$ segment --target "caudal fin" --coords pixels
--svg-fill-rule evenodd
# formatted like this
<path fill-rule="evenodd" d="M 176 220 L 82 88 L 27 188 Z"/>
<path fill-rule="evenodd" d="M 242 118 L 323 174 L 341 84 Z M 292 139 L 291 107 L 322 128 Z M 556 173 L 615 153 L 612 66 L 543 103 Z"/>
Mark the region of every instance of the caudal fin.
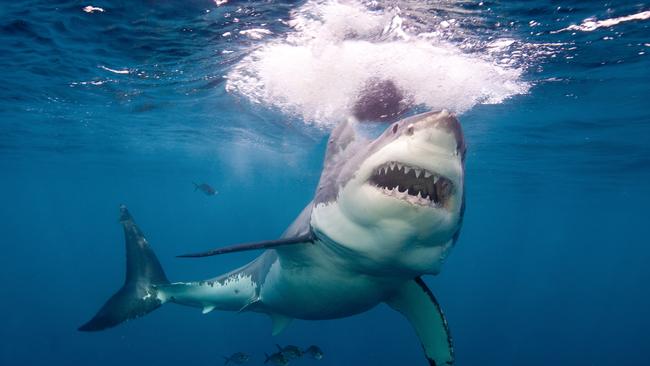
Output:
<path fill-rule="evenodd" d="M 135 223 L 126 206 L 122 205 L 120 209 L 120 222 L 123 227 L 125 235 L 127 264 L 125 283 L 103 306 L 93 318 L 77 329 L 81 331 L 97 331 L 116 326 L 122 322 L 142 316 L 160 307 L 162 303 L 157 296 L 156 285 L 170 284 L 156 256 L 142 233 Z"/>

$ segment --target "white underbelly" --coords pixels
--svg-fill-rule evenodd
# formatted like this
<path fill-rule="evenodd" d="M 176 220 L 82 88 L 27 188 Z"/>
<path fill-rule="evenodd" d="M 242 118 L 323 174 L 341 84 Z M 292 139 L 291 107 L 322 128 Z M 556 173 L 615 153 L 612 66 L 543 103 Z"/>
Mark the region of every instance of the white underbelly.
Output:
<path fill-rule="evenodd" d="M 375 306 L 385 298 L 386 292 L 386 286 L 380 283 L 377 279 L 361 274 L 354 274 L 336 269 L 318 266 L 300 267 L 288 269 L 280 267 L 280 262 L 276 261 L 272 266 L 261 289 L 260 298 L 265 311 L 277 313 L 294 318 L 305 319 L 329 319 L 349 316 L 363 312 Z"/>

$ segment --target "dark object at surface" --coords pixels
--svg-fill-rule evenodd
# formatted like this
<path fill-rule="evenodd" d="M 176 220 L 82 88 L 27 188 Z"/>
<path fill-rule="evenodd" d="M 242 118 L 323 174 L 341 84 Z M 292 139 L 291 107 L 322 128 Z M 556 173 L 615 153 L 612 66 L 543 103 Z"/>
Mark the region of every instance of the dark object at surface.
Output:
<path fill-rule="evenodd" d="M 398 118 L 411 104 L 402 91 L 397 87 L 393 81 L 386 79 L 381 80 L 373 78 L 368 80 L 357 99 L 353 108 L 353 113 L 354 117 L 361 121 L 370 121 L 368 120 L 383 121 L 392 120 Z"/>
<path fill-rule="evenodd" d="M 195 183 L 193 183 L 195 187 L 195 191 L 198 190 L 202 191 L 205 195 L 211 196 L 216 195 L 218 192 L 211 186 L 206 183 L 199 184 Z"/>

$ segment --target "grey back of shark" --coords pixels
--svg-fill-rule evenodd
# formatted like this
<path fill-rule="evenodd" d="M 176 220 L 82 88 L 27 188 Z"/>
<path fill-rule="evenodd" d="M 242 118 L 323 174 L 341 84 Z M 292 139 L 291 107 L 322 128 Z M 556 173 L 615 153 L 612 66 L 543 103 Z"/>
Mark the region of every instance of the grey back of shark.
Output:
<path fill-rule="evenodd" d="M 280 239 L 236 245 L 183 256 L 198 257 L 254 249 L 266 249 L 257 259 L 238 269 L 205 281 L 170 283 L 143 235 L 123 205 L 121 212 L 127 247 L 127 272 L 125 284 L 90 321 L 79 328 L 83 331 L 101 330 L 143 315 L 168 302 L 196 307 L 207 313 L 213 310 L 250 311 L 269 314 L 273 323 L 273 334 L 280 333 L 294 318 L 315 320 L 346 317 L 366 311 L 383 302 L 404 315 L 414 327 L 430 365 L 454 364 L 452 341 L 445 318 L 437 301 L 422 279 L 422 275 L 439 273 L 442 263 L 458 238 L 464 209 L 464 167 L 465 145 L 460 125 L 455 117 L 446 111 L 419 114 L 392 124 L 374 141 L 362 139 L 355 133 L 354 122 L 344 122 L 333 131 L 329 140 L 322 173 L 314 199 L 302 211 Z"/>

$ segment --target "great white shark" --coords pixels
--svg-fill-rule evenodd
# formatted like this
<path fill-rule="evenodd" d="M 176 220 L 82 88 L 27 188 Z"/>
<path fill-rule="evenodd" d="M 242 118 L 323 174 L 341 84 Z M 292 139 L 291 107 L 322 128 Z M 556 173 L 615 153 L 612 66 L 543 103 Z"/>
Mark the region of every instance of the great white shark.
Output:
<path fill-rule="evenodd" d="M 440 305 L 420 276 L 438 274 L 445 259 L 459 236 L 464 210 L 464 164 L 466 148 L 460 124 L 453 114 L 443 110 L 416 115 L 391 124 L 377 139 L 368 140 L 357 134 L 352 120 L 339 124 L 330 135 L 320 180 L 314 197 L 279 239 L 255 243 L 241 244 L 183 256 L 198 257 L 252 249 L 266 249 L 258 258 L 240 268 L 211 279 L 194 282 L 170 282 L 152 249 L 125 206 L 121 207 L 120 221 L 125 233 L 127 264 L 125 284 L 103 306 L 92 319 L 80 327 L 80 331 L 98 331 L 144 315 L 169 302 L 200 308 L 205 313 L 215 310 L 266 312 L 273 320 L 273 334 L 280 333 L 294 318 L 314 320 L 346 317 L 364 312 L 383 302 L 405 316 L 415 329 L 430 365 L 450 365 L 454 363 L 452 339 Z"/>

